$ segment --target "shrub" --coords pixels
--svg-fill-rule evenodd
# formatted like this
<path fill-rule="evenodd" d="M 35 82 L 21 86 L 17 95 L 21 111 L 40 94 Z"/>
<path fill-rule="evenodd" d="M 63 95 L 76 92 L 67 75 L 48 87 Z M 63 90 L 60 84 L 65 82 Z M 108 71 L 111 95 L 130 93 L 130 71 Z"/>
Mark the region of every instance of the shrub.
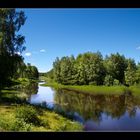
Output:
<path fill-rule="evenodd" d="M 0 117 L 0 129 L 3 131 L 30 131 L 31 129 L 31 124 L 27 124 L 23 119 L 14 119 L 10 120 L 12 119 L 8 120 L 7 121 L 7 117 L 6 120 L 4 117 Z"/>
<path fill-rule="evenodd" d="M 104 82 L 104 85 L 108 86 L 112 86 L 113 84 L 114 79 L 113 78 L 111 75 L 106 75 Z"/>
<path fill-rule="evenodd" d="M 39 121 L 38 115 L 39 115 L 37 111 L 34 107 L 27 105 L 25 106 L 21 106 L 17 107 L 15 114 L 15 117 L 19 119 L 23 119 L 26 123 L 31 123 L 37 125 L 41 124 L 40 123 L 40 119 Z"/>
<path fill-rule="evenodd" d="M 26 123 L 24 120 L 24 119 L 19 118 L 21 119 L 17 118 L 11 126 L 11 130 L 14 131 L 30 131 L 31 129 L 31 124 Z"/>
<path fill-rule="evenodd" d="M 0 118 L 0 129 L 5 130 L 10 130 L 8 120 L 7 122 L 4 118 Z"/>
<path fill-rule="evenodd" d="M 114 80 L 113 85 L 119 85 L 119 80 L 115 79 Z"/>

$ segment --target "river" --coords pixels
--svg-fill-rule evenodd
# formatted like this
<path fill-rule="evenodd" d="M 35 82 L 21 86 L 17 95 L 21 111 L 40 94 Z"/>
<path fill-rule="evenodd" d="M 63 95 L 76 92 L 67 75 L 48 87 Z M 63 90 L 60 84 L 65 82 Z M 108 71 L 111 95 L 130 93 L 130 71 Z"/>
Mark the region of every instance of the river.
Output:
<path fill-rule="evenodd" d="M 97 95 L 98 94 L 93 95 L 89 95 L 77 92 L 65 90 L 56 90 L 50 87 L 44 87 L 39 85 L 43 83 L 39 83 L 37 90 L 35 94 L 31 94 L 28 100 L 30 104 L 40 105 L 46 107 L 56 110 L 60 110 L 64 112 L 68 115 L 72 115 L 73 119 L 73 120 L 77 121 L 82 124 L 83 124 L 84 131 L 139 131 L 140 129 L 140 97 L 136 97 L 132 95 L 103 95 L 105 94 Z"/>

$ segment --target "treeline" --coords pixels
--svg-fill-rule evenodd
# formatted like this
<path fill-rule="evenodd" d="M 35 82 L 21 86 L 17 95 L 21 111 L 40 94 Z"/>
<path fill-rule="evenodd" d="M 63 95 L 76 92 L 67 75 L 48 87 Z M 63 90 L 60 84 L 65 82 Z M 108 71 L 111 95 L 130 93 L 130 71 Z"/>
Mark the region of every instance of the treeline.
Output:
<path fill-rule="evenodd" d="M 83 54 L 79 54 L 76 58 L 73 56 L 68 57 L 68 56 L 60 58 L 57 57 L 54 63 L 53 64 L 53 69 L 47 73 L 47 76 L 52 78 L 53 79 L 57 82 L 62 84 L 79 85 L 105 85 L 109 86 L 116 85 L 127 85 L 127 86 L 136 84 L 140 83 L 140 66 L 139 62 L 136 66 L 134 59 L 128 58 L 130 59 L 125 58 L 125 56 L 118 53 L 114 54 L 111 54 L 109 57 L 108 55 L 103 59 L 102 53 L 98 52 L 94 53 L 92 52 L 88 52 Z"/>
<path fill-rule="evenodd" d="M 21 64 L 20 62 L 16 72 L 14 74 L 13 78 L 17 79 L 20 78 L 26 78 L 35 80 L 39 78 L 39 73 L 37 67 L 33 66 L 29 63 L 27 63 L 27 65 L 23 62 L 21 62 Z"/>
<path fill-rule="evenodd" d="M 0 88 L 7 84 L 11 78 L 18 78 L 14 75 L 17 73 L 19 74 L 18 77 L 21 76 L 18 71 L 21 67 L 21 64 L 23 64 L 23 58 L 21 55 L 21 53 L 25 50 L 24 41 L 25 43 L 25 38 L 23 35 L 19 34 L 18 33 L 20 29 L 24 24 L 26 20 L 26 17 L 23 11 L 16 11 L 15 9 L 1 8 L 0 9 Z M 30 66 L 26 66 L 23 73 L 26 73 L 30 78 L 29 73 L 31 73 L 31 70 L 28 69 L 34 69 L 34 71 L 36 71 L 35 68 L 31 68 Z M 20 71 L 22 71 L 21 69 Z"/>

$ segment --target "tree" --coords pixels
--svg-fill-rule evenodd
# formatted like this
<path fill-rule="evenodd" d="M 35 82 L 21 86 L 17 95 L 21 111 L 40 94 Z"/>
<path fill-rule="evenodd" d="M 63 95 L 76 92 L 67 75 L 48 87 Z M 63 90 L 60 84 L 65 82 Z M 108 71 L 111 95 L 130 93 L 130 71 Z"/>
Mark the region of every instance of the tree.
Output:
<path fill-rule="evenodd" d="M 15 79 L 20 78 L 25 78 L 26 76 L 26 67 L 27 69 L 26 65 L 22 59 L 21 62 L 18 63 L 16 72 L 14 73 L 14 77 Z"/>
<path fill-rule="evenodd" d="M 53 62 L 53 66 L 54 72 L 53 70 L 54 74 L 54 80 L 59 83 L 61 83 L 60 70 L 60 61 L 58 57 L 57 57 L 55 61 Z"/>
<path fill-rule="evenodd" d="M 18 13 L 15 9 L 6 9 L 0 8 L 0 86 L 1 86 L 6 83 L 6 82 L 9 78 L 13 77 L 14 73 L 17 69 L 18 63 L 23 59 L 21 55 L 20 55 L 25 49 L 25 47 L 23 45 L 25 41 L 25 37 L 19 34 L 18 33 L 21 27 L 22 26 L 24 25 L 26 18 L 23 11 L 19 11 Z"/>
<path fill-rule="evenodd" d="M 72 85 L 77 83 L 76 75 L 75 64 L 75 59 L 73 55 L 69 57 L 68 56 L 66 57 L 62 57 L 61 62 L 60 69 L 61 69 L 60 71 L 60 75 L 62 79 L 60 80 L 62 80 L 62 84 L 68 84 Z"/>
<path fill-rule="evenodd" d="M 88 53 L 81 54 L 77 57 L 78 69 L 77 67 L 78 71 L 79 83 L 82 84 L 89 84 L 102 85 L 104 80 L 105 74 L 105 69 L 103 64 L 103 60 L 102 56 L 100 52 L 94 53 L 90 52 L 86 52 Z"/>
<path fill-rule="evenodd" d="M 112 86 L 114 81 L 113 77 L 110 75 L 106 75 L 105 79 L 104 80 L 104 85 L 108 86 Z"/>
<path fill-rule="evenodd" d="M 41 73 L 40 76 L 45 76 L 51 79 L 54 79 L 54 73 L 53 75 L 54 72 L 52 68 L 51 70 L 46 73 Z"/>
<path fill-rule="evenodd" d="M 39 77 L 39 73 L 37 67 L 33 66 L 32 67 L 30 63 L 28 63 L 26 67 L 26 71 L 25 69 L 26 73 L 26 77 L 29 79 L 38 79 Z"/>
<path fill-rule="evenodd" d="M 136 77 L 135 79 L 136 73 L 136 65 L 134 60 L 132 59 L 128 59 L 127 62 L 127 67 L 125 73 L 125 80 L 126 84 L 131 85 L 133 85 L 136 81 Z"/>
<path fill-rule="evenodd" d="M 76 73 L 77 82 L 80 86 L 81 85 L 87 84 L 87 80 L 85 67 L 86 65 L 85 66 L 84 56 L 81 54 L 79 54 L 76 59 L 76 62 L 75 67 L 77 72 Z"/>
<path fill-rule="evenodd" d="M 116 79 L 120 81 L 119 82 L 120 84 L 124 84 L 125 81 L 124 76 L 124 72 L 126 69 L 127 65 L 126 60 L 124 56 L 125 55 L 121 55 L 118 53 L 114 54 L 109 55 L 111 56 L 106 56 L 105 61 L 105 65 L 107 73 L 108 74 L 114 78 L 112 79 Z"/>
<path fill-rule="evenodd" d="M 138 63 L 135 76 L 136 83 L 140 83 L 140 63 Z"/>
<path fill-rule="evenodd" d="M 140 62 L 136 67 L 135 61 L 132 59 L 126 59 L 123 54 L 122 56 L 118 53 L 109 55 L 111 56 L 106 56 L 104 60 L 100 52 L 92 53 L 94 52 L 86 52 L 88 53 L 79 54 L 75 59 L 74 56 L 69 57 L 67 56 L 63 57 L 59 60 L 58 56 L 53 64 L 53 71 L 51 71 L 51 75 L 53 73 L 55 81 L 62 84 L 87 85 L 108 85 L 106 86 L 118 85 L 123 84 L 132 85 L 136 83 L 140 83 Z"/>
<path fill-rule="evenodd" d="M 80 84 L 78 85 L 87 84 L 91 84 L 102 85 L 104 80 L 105 74 L 105 69 L 103 65 L 103 61 L 101 53 L 97 52 L 98 53 L 94 53 L 88 52 L 89 53 L 79 54 L 75 60 L 74 56 L 68 57 L 62 57 L 59 61 L 59 58 L 58 57 L 54 63 L 53 62 L 54 77 L 57 82 L 64 84 Z"/>

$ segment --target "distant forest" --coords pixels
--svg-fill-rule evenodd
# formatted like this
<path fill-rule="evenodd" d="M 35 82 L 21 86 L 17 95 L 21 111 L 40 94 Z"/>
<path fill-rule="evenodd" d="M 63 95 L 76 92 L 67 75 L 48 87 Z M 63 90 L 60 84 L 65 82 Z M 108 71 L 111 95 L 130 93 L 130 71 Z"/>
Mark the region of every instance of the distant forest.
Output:
<path fill-rule="evenodd" d="M 80 54 L 75 58 L 73 55 L 69 57 L 67 56 L 61 58 L 61 59 L 57 57 L 54 63 L 53 64 L 53 69 L 46 74 L 46 76 L 54 80 L 58 83 L 64 84 L 67 85 L 104 85 L 110 86 L 115 85 L 124 85 L 128 86 L 130 85 L 139 84 L 140 82 L 140 63 L 136 64 L 134 60 L 134 59 L 129 58 L 127 59 L 124 55 L 120 55 L 119 53 L 114 54 L 110 54 L 110 56 L 106 56 L 103 60 L 103 55 L 99 52 L 94 53 L 92 52 L 88 52 L 86 53 Z"/>

